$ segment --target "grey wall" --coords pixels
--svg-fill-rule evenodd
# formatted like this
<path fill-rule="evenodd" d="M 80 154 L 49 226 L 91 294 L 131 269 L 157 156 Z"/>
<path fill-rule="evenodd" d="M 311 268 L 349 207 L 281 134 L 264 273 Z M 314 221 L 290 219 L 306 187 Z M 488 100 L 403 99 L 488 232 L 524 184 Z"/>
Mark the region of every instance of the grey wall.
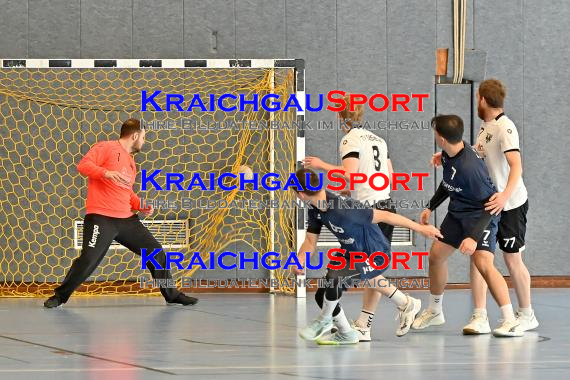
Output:
<path fill-rule="evenodd" d="M 426 92 L 431 94 L 424 113 L 367 113 L 367 120 L 406 120 L 429 121 L 436 108 L 434 98 L 435 48 L 451 46 L 451 0 L 357 0 L 345 1 L 323 0 L 208 0 L 36 0 L 20 1 L 0 0 L 0 57 L 11 58 L 233 58 L 291 57 L 306 59 L 306 90 L 310 93 L 323 93 L 336 89 L 365 93 Z M 570 201 L 566 194 L 570 181 L 565 175 L 570 159 L 566 146 L 570 141 L 570 134 L 566 121 L 570 108 L 564 92 L 570 87 L 570 75 L 566 66 L 570 58 L 566 39 L 570 32 L 570 5 L 562 0 L 544 2 L 537 0 L 469 0 L 467 47 L 485 50 L 488 54 L 487 77 L 497 77 L 505 82 L 509 90 L 506 111 L 519 128 L 523 148 L 524 176 L 530 195 L 530 206 L 526 260 L 533 275 L 569 275 L 570 271 L 564 261 L 568 251 L 564 239 L 567 224 L 563 217 L 570 214 Z M 387 140 L 396 171 L 428 171 L 427 161 L 434 150 L 431 131 L 376 131 Z M 309 131 L 307 135 L 307 153 L 338 163 L 338 143 L 343 131 Z M 438 112 L 454 112 L 469 119 L 470 92 L 463 86 L 438 86 Z M 467 279 L 466 259 L 457 256 L 450 265 L 450 281 L 463 281 Z M 436 183 L 432 176 L 427 192 L 393 193 L 395 199 L 429 199 Z M 330 111 L 307 115 L 309 120 L 333 120 L 334 116 Z M 416 249 L 426 249 L 428 244 L 422 239 L 416 239 Z M 418 211 L 402 210 L 406 216 L 416 216 Z M 478 121 L 471 128 L 478 129 Z"/>

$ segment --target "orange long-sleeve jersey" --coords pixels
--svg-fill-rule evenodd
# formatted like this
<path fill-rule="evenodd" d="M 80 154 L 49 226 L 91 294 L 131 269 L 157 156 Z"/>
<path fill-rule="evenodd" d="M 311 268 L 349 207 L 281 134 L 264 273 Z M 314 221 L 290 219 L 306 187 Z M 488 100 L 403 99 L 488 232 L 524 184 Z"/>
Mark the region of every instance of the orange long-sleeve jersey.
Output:
<path fill-rule="evenodd" d="M 86 205 L 86 214 L 93 213 L 118 218 L 126 218 L 133 215 L 132 210 L 140 210 L 140 198 L 131 190 L 136 177 L 136 164 L 131 154 L 124 149 L 118 141 L 104 141 L 94 145 L 78 164 L 77 168 L 80 173 L 88 177 L 88 189 Z M 104 177 L 105 171 L 117 171 L 129 178 L 129 185 L 119 184 Z"/>

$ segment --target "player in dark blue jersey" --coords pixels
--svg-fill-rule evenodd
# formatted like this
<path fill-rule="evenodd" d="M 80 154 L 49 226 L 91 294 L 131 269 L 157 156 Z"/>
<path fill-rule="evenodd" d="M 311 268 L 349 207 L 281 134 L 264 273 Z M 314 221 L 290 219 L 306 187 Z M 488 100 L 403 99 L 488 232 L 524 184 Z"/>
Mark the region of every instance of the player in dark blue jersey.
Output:
<path fill-rule="evenodd" d="M 316 340 L 320 344 L 329 344 L 333 345 L 358 343 L 359 335 L 350 325 L 339 303 L 342 292 L 357 277 L 366 281 L 380 293 L 390 298 L 398 307 L 400 314 L 400 325 L 396 333 L 399 337 L 406 334 L 421 307 L 419 300 L 404 294 L 386 280 L 381 274 L 387 269 L 377 269 L 366 263 L 354 262 L 355 270 L 350 270 L 350 252 L 363 252 L 369 257 L 376 252 L 384 252 L 390 257 L 390 244 L 376 223 L 382 222 L 409 228 L 431 238 L 442 237 L 438 229 L 430 225 L 421 225 L 399 215 L 387 211 L 372 209 L 355 200 L 338 196 L 323 189 L 316 191 L 306 189 L 307 182 L 312 189 L 319 185 L 319 177 L 309 169 L 302 169 L 296 172 L 296 177 L 302 188 L 296 194 L 301 200 L 310 201 L 311 206 L 308 213 L 308 225 L 305 239 L 300 248 L 299 261 L 303 266 L 307 259 L 306 254 L 311 254 L 316 248 L 319 235 L 323 226 L 329 229 L 338 239 L 345 252 L 341 254 L 347 263 L 343 270 L 327 270 L 327 279 L 332 280 L 332 286 L 316 291 L 315 299 L 321 310 L 320 316 L 298 333 L 306 340 Z M 334 324 L 338 331 L 326 339 L 318 339 L 332 328 Z M 376 256 L 374 262 L 379 267 L 385 263 L 383 256 Z M 297 274 L 303 274 L 303 269 L 297 269 Z"/>
<path fill-rule="evenodd" d="M 423 329 L 429 326 L 444 324 L 445 320 L 442 308 L 443 292 L 448 278 L 447 259 L 456 249 L 470 256 L 472 261 L 488 284 L 490 291 L 501 310 L 503 317 L 502 323 L 492 332 L 496 336 L 520 336 L 524 333 L 518 327 L 519 323 L 514 314 L 506 282 L 493 263 L 498 222 L 498 217 L 485 210 L 485 204 L 496 191 L 484 162 L 470 145 L 462 140 L 464 129 L 462 119 L 455 115 L 439 115 L 432 120 L 437 145 L 442 148 L 443 179 L 430 202 L 430 207 L 422 212 L 420 220 L 423 224 L 427 224 L 432 211 L 449 197 L 448 213 L 441 225 L 443 237 L 433 243 L 429 254 L 430 304 L 413 323 L 412 329 Z"/>

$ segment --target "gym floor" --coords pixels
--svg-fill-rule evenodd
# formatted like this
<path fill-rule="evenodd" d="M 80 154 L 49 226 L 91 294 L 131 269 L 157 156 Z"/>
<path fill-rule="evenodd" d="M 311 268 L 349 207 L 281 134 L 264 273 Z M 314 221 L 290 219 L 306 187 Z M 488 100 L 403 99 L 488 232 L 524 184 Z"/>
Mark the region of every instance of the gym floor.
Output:
<path fill-rule="evenodd" d="M 461 336 L 461 329 L 470 316 L 470 293 L 465 290 L 448 290 L 444 298 L 445 325 L 422 332 L 412 331 L 401 339 L 394 336 L 397 325 L 395 307 L 383 300 L 376 315 L 372 332 L 373 342 L 341 347 L 321 347 L 298 338 L 297 331 L 319 312 L 310 292 L 306 300 L 280 295 L 250 294 L 200 294 L 200 303 L 194 307 L 166 306 L 161 297 L 73 297 L 62 308 L 49 310 L 42 308 L 43 299 L 0 298 L 0 379 L 76 379 L 80 378 L 129 379 L 171 378 L 177 375 L 187 378 L 212 379 L 347 379 L 400 378 L 443 379 L 450 378 L 567 379 L 570 368 L 570 331 L 566 317 L 570 306 L 570 289 L 533 289 L 534 308 L 542 326 L 520 338 L 495 338 L 491 336 Z M 343 295 L 343 305 L 349 318 L 356 318 L 360 309 L 361 293 L 349 292 Z M 490 296 L 488 302 L 492 328 L 500 315 Z M 411 292 L 415 296 L 426 300 L 428 292 Z"/>

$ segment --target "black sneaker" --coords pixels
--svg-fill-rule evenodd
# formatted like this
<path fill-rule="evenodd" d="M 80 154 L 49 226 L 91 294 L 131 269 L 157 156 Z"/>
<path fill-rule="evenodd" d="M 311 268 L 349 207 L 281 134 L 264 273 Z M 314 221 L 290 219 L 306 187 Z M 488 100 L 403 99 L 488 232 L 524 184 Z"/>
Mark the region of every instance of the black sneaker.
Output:
<path fill-rule="evenodd" d="M 189 305 L 194 305 L 198 303 L 198 299 L 193 297 L 188 296 L 183 293 L 179 293 L 177 297 L 171 301 L 167 301 L 168 304 L 178 304 L 186 306 Z"/>
<path fill-rule="evenodd" d="M 44 307 L 49 308 L 55 308 L 63 304 L 60 299 L 57 295 L 53 295 L 44 302 Z"/>

